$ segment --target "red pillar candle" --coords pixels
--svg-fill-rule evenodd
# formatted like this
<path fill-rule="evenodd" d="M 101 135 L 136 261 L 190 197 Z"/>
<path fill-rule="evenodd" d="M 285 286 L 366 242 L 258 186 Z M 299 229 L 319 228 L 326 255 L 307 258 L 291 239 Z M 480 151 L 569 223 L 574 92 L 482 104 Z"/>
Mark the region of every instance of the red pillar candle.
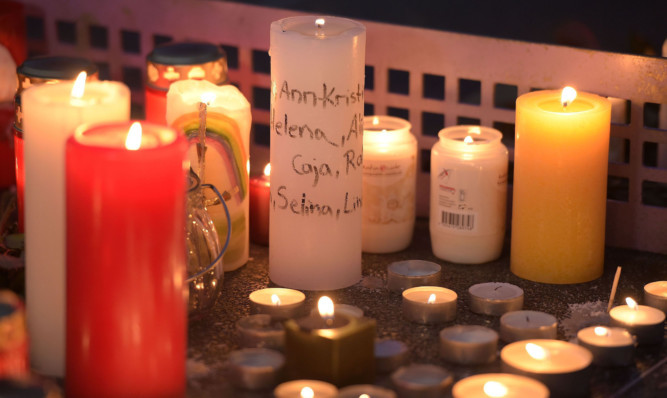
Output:
<path fill-rule="evenodd" d="M 148 123 L 141 124 L 143 131 L 138 149 L 126 144 L 130 122 L 81 126 L 68 141 L 66 152 L 67 261 L 67 316 L 66 393 L 68 397 L 183 397 L 185 393 L 186 321 L 187 302 L 184 287 L 186 258 L 185 239 L 185 171 L 183 166 L 187 147 L 185 137 L 170 128 Z"/>
<path fill-rule="evenodd" d="M 270 164 L 267 164 L 264 170 L 264 175 L 250 178 L 249 190 L 250 222 L 250 239 L 254 242 L 259 244 L 268 245 L 269 241 L 269 211 L 270 189 Z"/>

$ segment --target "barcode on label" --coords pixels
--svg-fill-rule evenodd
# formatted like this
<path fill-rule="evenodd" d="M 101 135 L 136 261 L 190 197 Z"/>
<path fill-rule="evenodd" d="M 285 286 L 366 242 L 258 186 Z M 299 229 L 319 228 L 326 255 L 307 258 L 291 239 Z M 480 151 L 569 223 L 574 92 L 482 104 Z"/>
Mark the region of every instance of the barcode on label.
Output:
<path fill-rule="evenodd" d="M 441 222 L 443 226 L 463 230 L 473 230 L 475 226 L 475 214 L 465 214 L 442 211 L 441 216 Z"/>

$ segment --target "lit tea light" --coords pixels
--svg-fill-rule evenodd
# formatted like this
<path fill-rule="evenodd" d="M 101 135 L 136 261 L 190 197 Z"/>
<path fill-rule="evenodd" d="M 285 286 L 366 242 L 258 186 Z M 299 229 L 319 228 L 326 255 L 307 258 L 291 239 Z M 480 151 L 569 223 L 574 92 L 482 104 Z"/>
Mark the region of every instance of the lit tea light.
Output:
<path fill-rule="evenodd" d="M 557 336 L 557 319 L 552 315 L 543 312 L 535 311 L 516 311 L 508 312 L 501 316 L 500 321 L 500 337 L 503 341 L 508 342 L 530 339 L 555 339 Z"/>
<path fill-rule="evenodd" d="M 470 298 L 470 305 L 471 311 L 479 314 L 492 315 L 498 316 L 508 312 L 521 310 L 523 306 L 524 296 L 523 290 L 517 286 L 507 283 L 491 282 L 472 285 L 468 290 Z"/>
<path fill-rule="evenodd" d="M 658 344 L 662 343 L 664 336 L 664 329 L 665 313 L 658 309 L 649 306 L 639 305 L 629 296 L 626 300 L 627 305 L 623 305 L 612 308 L 609 314 L 611 318 L 611 325 L 627 329 L 632 334 L 636 336 L 637 344 Z"/>
<path fill-rule="evenodd" d="M 549 389 L 541 382 L 528 377 L 518 375 L 502 373 L 486 373 L 467 377 L 461 380 L 454 385 L 452 391 L 453 398 L 489 398 L 516 397 L 549 398 Z"/>
<path fill-rule="evenodd" d="M 436 285 L 439 283 L 441 274 L 441 266 L 433 262 L 421 260 L 405 260 L 391 263 L 387 268 L 387 289 L 394 291 L 401 291 L 412 287 Z"/>
<path fill-rule="evenodd" d="M 587 396 L 589 392 L 589 383 L 590 365 L 594 357 L 589 350 L 579 345 L 557 340 L 539 339 L 537 340 L 519 341 L 507 345 L 501 351 L 501 368 L 504 372 L 527 376 L 540 381 L 548 387 L 553 397 Z"/>
<path fill-rule="evenodd" d="M 329 383 L 317 380 L 304 379 L 302 380 L 295 380 L 286 382 L 279 385 L 273 391 L 275 398 L 336 398 L 339 390 L 333 385 Z"/>
<path fill-rule="evenodd" d="M 667 281 L 657 281 L 644 285 L 644 300 L 647 305 L 661 310 L 665 313 L 667 313 Z"/>
<path fill-rule="evenodd" d="M 405 290 L 402 294 L 403 297 L 402 304 L 403 315 L 408 319 L 413 322 L 424 324 L 431 324 L 447 322 L 455 319 L 456 315 L 456 307 L 457 294 L 452 290 L 436 286 L 421 286 Z"/>
<path fill-rule="evenodd" d="M 261 313 L 270 315 L 275 319 L 288 319 L 296 316 L 301 308 L 305 299 L 305 294 L 297 290 L 284 288 L 267 288 L 252 292 L 249 297 L 253 305 L 253 309 L 254 313 Z"/>
<path fill-rule="evenodd" d="M 633 337 L 626 329 L 620 328 L 611 328 L 600 326 L 591 326 L 578 331 L 577 336 L 578 344 L 590 350 L 593 355 L 593 362 L 598 365 L 603 366 L 626 366 L 632 364 L 635 350 L 635 342 Z"/>
<path fill-rule="evenodd" d="M 365 384 L 361 385 L 353 385 L 342 388 L 339 392 L 338 398 L 396 398 L 397 396 L 395 392 L 389 389 L 369 384 Z"/>
<path fill-rule="evenodd" d="M 444 329 L 439 333 L 440 349 L 440 356 L 444 359 L 451 362 L 464 365 L 483 364 L 493 361 L 496 357 L 498 338 L 498 334 L 493 330 L 484 326 L 472 325 L 456 325 Z"/>

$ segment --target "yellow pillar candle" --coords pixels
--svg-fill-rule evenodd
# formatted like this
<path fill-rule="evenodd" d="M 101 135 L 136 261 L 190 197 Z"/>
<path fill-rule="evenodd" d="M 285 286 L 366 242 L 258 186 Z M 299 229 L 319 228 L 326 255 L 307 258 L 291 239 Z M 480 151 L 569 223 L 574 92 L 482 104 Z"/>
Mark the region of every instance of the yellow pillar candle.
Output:
<path fill-rule="evenodd" d="M 611 107 L 607 99 L 591 94 L 574 92 L 570 87 L 562 92 L 573 92 L 576 98 L 564 99 L 560 90 L 540 91 L 524 94 L 517 99 L 515 158 L 511 247 L 511 271 L 518 276 L 536 282 L 563 284 L 585 282 L 601 277 L 603 270 L 605 231 L 606 191 Z"/>

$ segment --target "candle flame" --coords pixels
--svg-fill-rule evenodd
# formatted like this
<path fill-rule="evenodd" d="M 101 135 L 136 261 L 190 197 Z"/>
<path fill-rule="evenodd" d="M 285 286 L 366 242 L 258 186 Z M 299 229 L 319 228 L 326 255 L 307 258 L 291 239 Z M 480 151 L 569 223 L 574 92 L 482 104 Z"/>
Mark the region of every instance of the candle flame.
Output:
<path fill-rule="evenodd" d="M 204 92 L 206 93 L 202 93 L 200 97 L 201 101 L 202 102 L 208 106 L 210 106 L 212 102 L 216 99 L 216 94 L 212 92 Z"/>
<path fill-rule="evenodd" d="M 334 314 L 334 304 L 332 300 L 327 296 L 322 296 L 318 302 L 318 310 L 321 317 L 325 319 L 332 319 Z"/>
<path fill-rule="evenodd" d="M 577 93 L 575 89 L 570 86 L 566 86 L 562 91 L 561 100 L 561 102 L 564 108 L 574 101 L 577 95 Z"/>
<path fill-rule="evenodd" d="M 359 394 L 359 398 L 372 398 L 367 394 L 364 393 L 360 395 Z"/>
<path fill-rule="evenodd" d="M 318 29 L 319 29 L 323 27 L 325 23 L 325 19 L 323 18 L 317 18 L 315 21 L 315 23 Z"/>
<path fill-rule="evenodd" d="M 495 398 L 503 397 L 507 395 L 508 389 L 505 385 L 499 382 L 495 381 L 489 381 L 484 384 L 483 389 L 484 392 L 487 396 Z"/>
<path fill-rule="evenodd" d="M 129 130 L 126 138 L 125 145 L 126 149 L 131 150 L 137 150 L 141 147 L 142 129 L 140 122 L 134 122 L 131 126 Z"/>
<path fill-rule="evenodd" d="M 432 304 L 435 303 L 436 299 L 436 296 L 433 292 L 429 297 L 427 301 L 428 304 Z"/>
<path fill-rule="evenodd" d="M 531 357 L 538 360 L 542 360 L 546 358 L 547 358 L 548 354 L 546 350 L 542 347 L 536 344 L 532 343 L 527 343 L 525 347 L 526 350 Z"/>
<path fill-rule="evenodd" d="M 281 303 L 280 299 L 276 294 L 272 294 L 271 297 L 271 301 L 274 306 L 278 306 L 282 304 Z"/>
<path fill-rule="evenodd" d="M 470 145 L 468 144 L 473 144 L 474 142 L 474 138 L 473 140 L 472 136 L 469 135 L 464 138 L 464 143 Z"/>
<path fill-rule="evenodd" d="M 82 98 L 84 93 L 87 74 L 84 70 L 78 74 L 78 75 L 74 83 L 71 93 L 71 97 L 74 98 Z"/>
<path fill-rule="evenodd" d="M 305 387 L 303 387 L 300 392 L 300 397 L 303 398 L 312 398 L 314 397 L 314 393 L 313 389 L 307 386 Z"/>
<path fill-rule="evenodd" d="M 595 335 L 600 336 L 607 336 L 609 335 L 609 331 L 607 328 L 603 327 L 595 327 L 594 330 Z"/>
<path fill-rule="evenodd" d="M 639 309 L 636 301 L 629 297 L 627 297 L 626 300 L 627 305 L 632 309 L 635 310 Z"/>
<path fill-rule="evenodd" d="M 376 116 L 374 116 L 372 120 L 372 124 L 373 126 L 377 126 L 379 123 L 379 118 Z"/>
<path fill-rule="evenodd" d="M 265 167 L 263 172 L 266 177 L 270 176 L 271 172 L 271 164 L 269 163 L 267 163 Z"/>

